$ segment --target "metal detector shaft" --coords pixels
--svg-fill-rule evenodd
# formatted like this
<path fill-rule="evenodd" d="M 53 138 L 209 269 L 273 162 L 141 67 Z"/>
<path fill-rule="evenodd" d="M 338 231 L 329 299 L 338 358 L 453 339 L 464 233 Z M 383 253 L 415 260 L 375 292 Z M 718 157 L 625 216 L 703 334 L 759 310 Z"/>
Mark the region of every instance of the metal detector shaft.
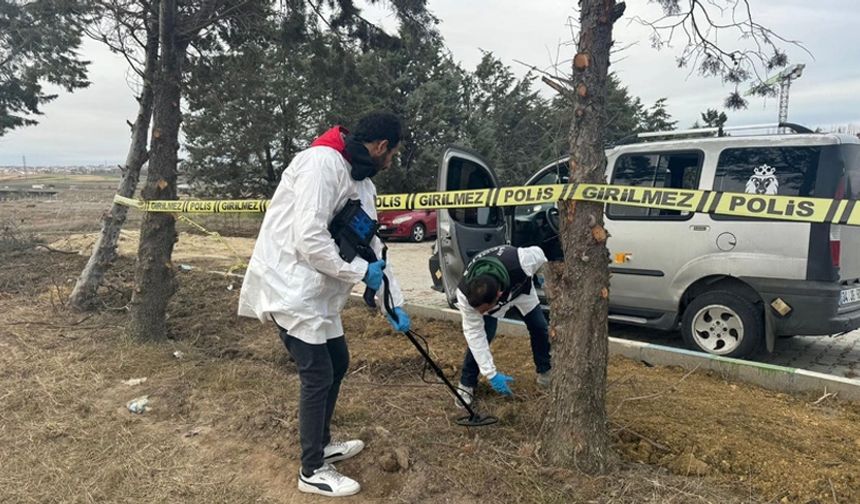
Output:
<path fill-rule="evenodd" d="M 410 330 L 405 332 L 408 338 L 437 375 L 451 391 L 464 408 L 466 409 L 469 414 L 470 418 L 474 418 L 478 415 L 463 398 L 450 381 L 439 366 L 435 362 L 422 346 L 418 342 L 413 331 Z"/>
<path fill-rule="evenodd" d="M 416 339 L 416 334 L 411 330 L 404 332 L 421 355 L 437 375 L 449 389 L 460 403 L 467 411 L 470 419 L 476 419 L 481 418 L 464 399 L 450 381 L 443 371 Z M 388 277 L 383 274 L 383 282 L 384 286 L 383 299 L 383 303 L 385 310 L 391 318 L 397 321 L 398 317 L 394 311 L 392 306 L 389 281 Z M 387 247 L 383 246 L 382 260 L 387 260 Z M 367 294 L 364 300 L 370 304 L 367 300 Z"/>

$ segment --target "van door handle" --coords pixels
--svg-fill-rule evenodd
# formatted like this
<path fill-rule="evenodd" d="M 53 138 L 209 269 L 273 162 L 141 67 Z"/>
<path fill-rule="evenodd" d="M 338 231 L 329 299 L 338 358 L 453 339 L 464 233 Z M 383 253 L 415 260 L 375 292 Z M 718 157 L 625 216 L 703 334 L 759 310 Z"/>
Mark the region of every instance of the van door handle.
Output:
<path fill-rule="evenodd" d="M 690 228 L 693 231 L 706 231 L 710 230 L 710 226 L 706 225 L 691 225 Z"/>

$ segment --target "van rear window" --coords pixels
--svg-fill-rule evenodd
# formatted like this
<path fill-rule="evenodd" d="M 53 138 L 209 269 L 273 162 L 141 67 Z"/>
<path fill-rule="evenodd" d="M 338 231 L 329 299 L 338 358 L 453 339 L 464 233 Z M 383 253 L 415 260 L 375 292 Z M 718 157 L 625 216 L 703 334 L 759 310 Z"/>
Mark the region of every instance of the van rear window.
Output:
<path fill-rule="evenodd" d="M 714 184 L 715 191 L 757 194 L 797 196 L 816 196 L 815 187 L 821 151 L 821 147 L 795 147 L 763 148 L 758 147 L 726 149 L 720 154 Z"/>
<path fill-rule="evenodd" d="M 845 171 L 848 176 L 847 186 L 845 189 L 845 196 L 851 199 L 860 199 L 860 145 L 856 144 L 849 144 L 847 145 L 842 145 L 842 155 L 845 165 Z"/>

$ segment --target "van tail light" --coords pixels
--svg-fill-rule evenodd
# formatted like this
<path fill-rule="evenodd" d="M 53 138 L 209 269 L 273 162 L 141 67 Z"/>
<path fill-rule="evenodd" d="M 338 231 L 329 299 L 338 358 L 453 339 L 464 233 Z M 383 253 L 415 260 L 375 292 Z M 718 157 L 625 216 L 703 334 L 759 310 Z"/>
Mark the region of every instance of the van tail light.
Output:
<path fill-rule="evenodd" d="M 838 268 L 840 265 L 841 241 L 838 239 L 835 240 L 831 238 L 830 243 L 830 250 L 832 263 L 835 268 Z"/>
<path fill-rule="evenodd" d="M 838 268 L 840 264 L 841 244 L 841 230 L 839 225 L 831 225 L 830 230 L 830 246 L 831 260 L 834 267 Z M 846 184 L 845 176 L 843 174 L 838 183 L 834 195 L 834 199 L 840 200 L 844 198 L 845 194 Z"/>

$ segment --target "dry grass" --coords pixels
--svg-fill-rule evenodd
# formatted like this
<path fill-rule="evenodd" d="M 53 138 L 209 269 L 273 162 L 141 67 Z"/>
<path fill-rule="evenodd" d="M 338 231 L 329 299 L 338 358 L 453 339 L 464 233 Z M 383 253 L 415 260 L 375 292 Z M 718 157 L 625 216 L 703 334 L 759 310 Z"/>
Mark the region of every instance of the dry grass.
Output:
<path fill-rule="evenodd" d="M 228 290 L 230 279 L 194 272 L 181 276 L 182 289 L 171 304 L 172 340 L 143 344 L 126 340 L 122 310 L 107 311 L 88 317 L 68 312 L 62 301 L 85 258 L 42 251 L 3 255 L 5 267 L 0 277 L 0 458 L 0 495 L 11 502 L 317 502 L 295 493 L 298 454 L 296 412 L 297 376 L 271 326 L 234 317 L 237 289 Z M 533 381 L 528 344 L 524 339 L 500 337 L 494 353 L 517 378 L 515 399 L 504 400 L 479 387 L 480 409 L 500 416 L 499 426 L 469 430 L 452 424 L 458 412 L 443 387 L 420 382 L 421 361 L 406 339 L 391 332 L 381 317 L 352 305 L 344 318 L 353 358 L 334 422 L 337 434 L 362 436 L 368 443 L 368 453 L 342 464 L 344 472 L 358 478 L 365 487 L 356 502 L 599 502 L 603 503 L 812 502 L 857 502 L 857 488 L 858 408 L 830 398 L 813 406 L 814 398 L 797 398 L 724 382 L 716 376 L 643 366 L 620 358 L 611 361 L 609 397 L 620 469 L 607 477 L 588 477 L 565 468 L 543 468 L 537 434 L 546 400 Z M 428 338 L 431 350 L 450 374 L 458 366 L 464 343 L 456 325 L 418 319 L 414 325 Z M 106 303 L 122 307 L 130 294 L 131 262 L 123 260 L 110 274 Z M 144 394 L 150 397 L 152 410 L 135 416 L 124 409 L 127 401 Z M 399 454 L 409 468 L 386 472 L 380 463 Z M 146 376 L 147 382 L 131 387 L 121 381 Z M 176 349 L 185 353 L 182 359 L 172 357 Z"/>
<path fill-rule="evenodd" d="M 12 187 L 28 187 L 33 184 L 54 184 L 58 193 L 55 199 L 0 201 L 0 215 L 13 220 L 30 232 L 40 235 L 47 241 L 53 241 L 52 237 L 68 235 L 72 233 L 85 234 L 98 232 L 100 228 L 100 217 L 110 207 L 119 183 L 119 177 L 92 175 L 48 175 L 26 178 L 15 176 L 0 177 L 0 184 Z M 226 236 L 256 237 L 261 220 L 257 214 L 221 214 L 191 216 L 208 230 L 218 232 Z M 125 229 L 134 230 L 139 228 L 143 215 L 137 211 L 130 211 Z M 179 223 L 178 230 L 191 233 L 200 233 L 194 227 Z"/>
<path fill-rule="evenodd" d="M 295 491 L 298 454 L 296 407 L 298 379 L 272 327 L 234 316 L 239 285 L 236 279 L 202 273 L 209 267 L 222 269 L 234 260 L 222 244 L 185 234 L 177 245 L 175 260 L 200 266 L 180 277 L 181 289 L 170 305 L 170 338 L 159 344 L 128 341 L 123 328 L 133 275 L 132 260 L 122 259 L 109 273 L 102 291 L 103 311 L 89 316 L 68 311 L 67 296 L 87 257 L 32 250 L 32 241 L 40 238 L 60 249 L 86 249 L 98 222 L 114 189 L 93 184 L 60 194 L 62 204 L 0 203 L 0 210 L 30 236 L 25 246 L 0 251 L 0 445 L 0 502 L 320 502 Z M 515 399 L 506 400 L 478 387 L 479 409 L 500 416 L 500 425 L 469 430 L 452 424 L 459 412 L 443 387 L 421 383 L 422 362 L 407 340 L 391 331 L 380 316 L 354 305 L 343 314 L 352 360 L 335 419 L 335 433 L 367 440 L 367 453 L 341 464 L 344 472 L 362 481 L 363 491 L 351 502 L 459 502 L 605 503 L 860 502 L 860 407 L 831 397 L 794 397 L 727 382 L 718 376 L 645 366 L 619 357 L 610 362 L 608 399 L 619 469 L 605 477 L 589 477 L 566 468 L 542 467 L 538 431 L 548 401 L 534 383 L 530 352 L 526 339 L 501 337 L 494 345 L 495 358 L 517 377 Z M 419 319 L 414 322 L 449 375 L 455 374 L 465 345 L 457 325 Z M 253 234 L 258 219 L 214 216 L 201 221 L 210 230 Z M 125 403 L 148 394 L 152 409 L 140 416 L 127 412 Z M 127 231 L 120 242 L 120 249 L 136 246 L 135 231 Z M 399 458 L 407 465 L 388 473 L 382 466 Z M 244 256 L 251 240 L 230 239 Z M 127 386 L 123 379 L 148 377 L 144 384 Z M 140 215 L 132 211 L 127 229 L 134 230 Z M 79 236 L 56 243 L 74 230 Z"/>

